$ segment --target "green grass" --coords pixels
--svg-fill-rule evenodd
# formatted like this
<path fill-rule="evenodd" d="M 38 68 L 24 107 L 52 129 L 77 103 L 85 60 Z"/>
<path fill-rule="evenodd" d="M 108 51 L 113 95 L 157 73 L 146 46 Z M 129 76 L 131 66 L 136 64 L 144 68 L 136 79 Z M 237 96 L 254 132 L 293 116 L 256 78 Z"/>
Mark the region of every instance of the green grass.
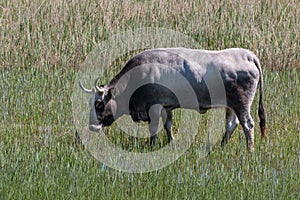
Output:
<path fill-rule="evenodd" d="M 299 69 L 300 27 L 299 14 L 300 6 L 298 1 L 257 1 L 253 4 L 246 1 L 193 1 L 189 3 L 179 0 L 175 3 L 144 1 L 94 1 L 81 2 L 77 0 L 70 2 L 56 1 L 52 2 L 14 1 L 0 2 L 0 28 L 1 32 L 0 65 L 0 151 L 0 199 L 167 199 L 276 199 L 300 199 L 300 127 L 299 120 L 300 84 Z M 256 123 L 255 132 L 255 151 L 252 155 L 247 152 L 243 133 L 239 126 L 232 139 L 224 149 L 218 146 L 204 159 L 200 158 L 201 150 L 199 144 L 203 134 L 200 130 L 207 128 L 207 117 L 203 115 L 196 140 L 184 155 L 172 164 L 158 171 L 141 174 L 131 174 L 120 172 L 105 166 L 91 156 L 88 150 L 75 142 L 75 129 L 72 114 L 72 91 L 80 88 L 73 88 L 77 73 L 86 57 L 99 43 L 107 39 L 113 34 L 144 27 L 162 27 L 179 31 L 195 39 L 203 49 L 221 49 L 229 47 L 240 47 L 249 48 L 257 54 L 264 68 L 264 102 L 267 113 L 267 140 L 261 140 L 258 126 L 257 107 L 257 98 L 252 106 L 252 114 Z M 139 151 L 140 147 L 132 146 L 136 143 L 142 144 L 148 141 L 119 135 L 111 128 L 108 135 L 110 139 L 118 145 L 129 144 L 129 150 Z M 108 80 L 114 76 L 131 54 L 124 52 L 125 56 L 114 62 L 111 71 L 104 72 Z M 161 133 L 159 137 L 159 146 L 166 143 L 166 135 Z"/>
<path fill-rule="evenodd" d="M 228 146 L 223 149 L 216 147 L 207 158 L 201 159 L 199 145 L 195 142 L 188 151 L 173 164 L 156 172 L 141 174 L 130 174 L 119 172 L 104 166 L 92 157 L 89 152 L 74 142 L 75 130 L 71 123 L 71 105 L 66 103 L 60 105 L 58 96 L 52 94 L 62 92 L 63 102 L 68 102 L 68 91 L 71 87 L 70 82 L 53 77 L 42 79 L 43 73 L 39 72 L 27 79 L 36 86 L 31 86 L 35 91 L 27 94 L 26 92 L 5 94 L 3 99 L 8 99 L 4 103 L 4 111 L 8 107 L 14 111 L 9 110 L 1 127 L 0 146 L 0 157 L 1 179 L 0 186 L 2 199 L 13 198 L 84 198 L 180 198 L 190 197 L 199 198 L 283 198 L 294 199 L 299 196 L 298 188 L 300 184 L 299 163 L 299 107 L 297 103 L 299 99 L 299 74 L 294 70 L 287 72 L 272 72 L 268 70 L 265 73 L 265 103 L 268 115 L 268 137 L 266 141 L 261 141 L 258 127 L 256 127 L 256 139 L 255 152 L 249 155 L 246 151 L 244 137 L 240 127 L 238 128 Z M 12 77 L 4 79 L 10 83 L 15 83 L 16 72 Z M 49 88 L 50 94 L 38 95 L 45 87 Z M 65 89 L 57 89 L 57 84 L 63 84 Z M 159 139 L 166 139 L 164 134 L 160 134 Z M 253 113 L 256 113 L 256 105 L 253 105 Z M 23 96 L 23 101 L 17 101 Z M 112 135 L 112 141 L 117 137 Z M 21 77 L 27 77 L 23 73 Z M 204 134 L 199 131 L 198 135 Z"/>

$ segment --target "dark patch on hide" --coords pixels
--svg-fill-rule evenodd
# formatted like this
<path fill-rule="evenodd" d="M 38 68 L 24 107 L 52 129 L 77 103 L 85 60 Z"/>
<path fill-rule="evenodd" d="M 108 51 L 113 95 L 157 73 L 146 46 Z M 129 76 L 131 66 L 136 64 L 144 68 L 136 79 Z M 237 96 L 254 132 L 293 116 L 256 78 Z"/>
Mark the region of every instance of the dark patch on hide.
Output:
<path fill-rule="evenodd" d="M 176 96 L 171 90 L 164 86 L 158 84 L 152 83 L 150 84 L 146 84 L 140 87 L 134 92 L 129 101 L 129 111 L 133 121 L 144 121 L 149 122 L 150 120 L 149 114 L 149 110 L 152 106 L 157 104 L 161 105 L 167 110 L 171 110 L 179 107 L 179 102 Z"/>

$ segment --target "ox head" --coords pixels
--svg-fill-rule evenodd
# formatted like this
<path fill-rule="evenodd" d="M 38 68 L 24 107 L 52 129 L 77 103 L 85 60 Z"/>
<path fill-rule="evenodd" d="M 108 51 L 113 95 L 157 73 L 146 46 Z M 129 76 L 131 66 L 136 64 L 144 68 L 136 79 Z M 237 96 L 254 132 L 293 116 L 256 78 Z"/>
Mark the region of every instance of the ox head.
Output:
<path fill-rule="evenodd" d="M 96 79 L 94 87 L 91 89 L 86 89 L 79 80 L 79 84 L 82 90 L 87 93 L 92 94 L 92 96 L 89 103 L 90 105 L 89 128 L 92 131 L 98 132 L 100 131 L 102 127 L 109 126 L 114 122 L 114 114 L 116 110 L 116 102 L 114 99 L 114 88 L 109 88 L 106 86 L 98 86 L 98 82 L 99 78 L 97 79 Z"/>

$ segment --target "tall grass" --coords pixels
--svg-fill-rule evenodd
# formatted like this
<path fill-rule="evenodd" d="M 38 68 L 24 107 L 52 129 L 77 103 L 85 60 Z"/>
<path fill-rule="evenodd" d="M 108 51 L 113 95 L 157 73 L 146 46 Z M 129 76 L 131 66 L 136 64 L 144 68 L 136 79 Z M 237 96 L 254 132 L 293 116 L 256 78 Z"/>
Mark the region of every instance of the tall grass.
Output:
<path fill-rule="evenodd" d="M 105 1 L 36 1 L 2 0 L 0 4 L 1 55 L 0 60 L 0 123 L 0 199 L 61 199 L 65 198 L 84 199 L 151 199 L 181 199 L 185 198 L 198 199 L 250 199 L 295 199 L 299 198 L 300 170 L 299 78 L 300 26 L 299 15 L 300 5 L 299 1 L 241 1 L 236 0 L 220 1 L 147 1 L 121 1 L 117 0 Z M 143 27 L 162 27 L 182 32 L 196 40 L 203 49 L 221 49 L 231 47 L 242 47 L 251 49 L 258 55 L 264 68 L 265 92 L 264 98 L 268 121 L 268 139 L 262 142 L 256 133 L 255 153 L 249 155 L 245 148 L 245 140 L 240 127 L 224 150 L 218 147 L 205 159 L 199 159 L 200 150 L 197 142 L 181 157 L 173 164 L 159 171 L 143 174 L 128 174 L 119 172 L 109 168 L 93 158 L 85 148 L 76 142 L 72 114 L 71 91 L 79 88 L 73 88 L 76 73 L 89 53 L 101 42 L 107 39 L 114 34 Z M 113 64 L 117 65 L 106 75 L 113 77 L 122 66 L 126 60 L 122 58 Z M 124 136 L 115 135 L 110 138 L 117 144 L 122 145 L 123 141 L 132 144 Z M 252 109 L 256 123 L 257 100 Z M 202 135 L 201 128 L 205 129 L 205 117 L 198 134 Z M 165 134 L 159 134 L 159 141 L 165 141 Z M 257 126 L 255 132 L 260 132 Z"/>
<path fill-rule="evenodd" d="M 221 49 L 231 47 L 245 47 L 257 52 L 265 67 L 275 69 L 284 69 L 299 68 L 299 24 L 298 13 L 300 6 L 298 1 L 284 1 L 280 0 L 268 1 L 201 1 L 115 1 L 52 1 L 21 1 L 13 0 L 0 2 L 1 12 L 1 40 L 2 44 L 1 53 L 1 68 L 34 68 L 58 67 L 66 69 L 77 68 L 83 61 L 86 55 L 100 42 L 106 39 L 113 34 L 142 27 L 162 27 L 176 30 L 191 36 L 198 41 L 203 49 Z"/>

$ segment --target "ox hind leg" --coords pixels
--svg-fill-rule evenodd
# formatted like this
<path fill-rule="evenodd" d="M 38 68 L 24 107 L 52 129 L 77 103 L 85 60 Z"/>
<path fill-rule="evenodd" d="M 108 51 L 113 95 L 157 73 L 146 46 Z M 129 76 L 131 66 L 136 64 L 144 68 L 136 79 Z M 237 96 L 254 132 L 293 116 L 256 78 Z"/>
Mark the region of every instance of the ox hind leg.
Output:
<path fill-rule="evenodd" d="M 226 108 L 226 130 L 221 143 L 221 146 L 225 146 L 228 142 L 230 139 L 234 131 L 239 123 L 239 121 L 235 113 L 232 109 L 228 108 Z"/>
<path fill-rule="evenodd" d="M 246 142 L 248 150 L 251 152 L 254 150 L 254 122 L 250 114 L 250 108 L 246 109 L 242 109 L 238 114 L 237 112 L 237 116 L 243 129 L 246 138 Z"/>

